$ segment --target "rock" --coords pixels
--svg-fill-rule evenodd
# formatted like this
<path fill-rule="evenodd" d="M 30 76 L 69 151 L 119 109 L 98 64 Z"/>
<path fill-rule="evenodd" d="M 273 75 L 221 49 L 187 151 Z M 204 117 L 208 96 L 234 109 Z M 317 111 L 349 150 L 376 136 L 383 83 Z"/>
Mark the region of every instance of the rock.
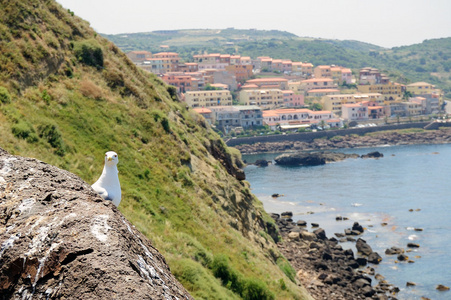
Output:
<path fill-rule="evenodd" d="M 320 228 L 318 229 L 313 232 L 317 237 L 319 239 L 323 240 L 327 239 L 327 237 L 324 229 Z"/>
<path fill-rule="evenodd" d="M 421 246 L 419 244 L 413 243 L 409 243 L 408 242 L 407 247 L 412 248 L 418 248 Z"/>
<path fill-rule="evenodd" d="M 300 234 L 295 232 L 291 232 L 288 234 L 288 238 L 292 239 L 293 240 L 300 240 Z"/>
<path fill-rule="evenodd" d="M 408 287 L 412 286 L 416 286 L 416 283 L 412 282 L 407 282 L 406 285 Z"/>
<path fill-rule="evenodd" d="M 256 162 L 254 163 L 256 166 L 263 167 L 267 167 L 269 164 L 270 163 L 266 160 L 261 159 L 261 160 L 254 161 Z"/>
<path fill-rule="evenodd" d="M 370 286 L 366 286 L 361 289 L 363 294 L 367 297 L 371 297 L 376 293 L 374 289 Z"/>
<path fill-rule="evenodd" d="M 274 198 L 277 198 L 281 196 L 279 195 L 281 194 L 276 193 L 272 194 L 273 199 Z"/>
<path fill-rule="evenodd" d="M 386 249 L 385 252 L 386 255 L 393 255 L 400 254 L 404 253 L 404 249 L 397 247 L 391 247 L 390 249 Z"/>
<path fill-rule="evenodd" d="M 290 217 L 290 219 L 293 215 L 294 214 L 290 211 L 286 211 L 288 212 L 282 212 L 281 215 L 283 217 Z"/>
<path fill-rule="evenodd" d="M 297 153 L 286 153 L 279 156 L 275 158 L 275 162 L 280 165 L 301 166 L 312 166 L 323 165 L 329 162 L 335 162 L 343 160 L 349 158 L 356 158 L 360 156 L 356 154 L 349 154 L 334 152 L 299 152 Z"/>
<path fill-rule="evenodd" d="M 319 227 L 319 224 L 317 223 L 311 223 L 311 226 L 314 227 Z"/>
<path fill-rule="evenodd" d="M 372 252 L 368 257 L 368 261 L 369 263 L 378 264 L 382 261 L 382 257 L 376 252 Z"/>
<path fill-rule="evenodd" d="M 405 261 L 409 259 L 409 258 L 408 256 L 404 254 L 401 254 L 397 256 L 397 259 L 400 261 Z"/>
<path fill-rule="evenodd" d="M 370 286 L 371 285 L 371 281 L 367 280 L 370 278 L 359 278 L 361 279 L 357 279 L 354 283 L 355 286 L 359 289 L 360 289 L 366 286 Z"/>
<path fill-rule="evenodd" d="M 298 220 L 297 223 L 297 225 L 303 227 L 307 226 L 307 222 L 302 220 Z"/>
<path fill-rule="evenodd" d="M 365 258 L 357 258 L 356 260 L 360 266 L 365 266 L 367 264 L 368 260 Z"/>
<path fill-rule="evenodd" d="M 450 290 L 450 287 L 440 284 L 438 285 L 437 285 L 436 289 L 440 291 L 446 291 Z"/>
<path fill-rule="evenodd" d="M 1 235 L 0 292 L 2 299 L 25 299 L 33 295 L 33 299 L 120 299 L 193 299 L 171 273 L 162 255 L 154 248 L 149 240 L 131 225 L 110 201 L 106 201 L 96 194 L 91 186 L 73 174 L 37 160 L 9 155 L 0 149 L 0 210 L 2 227 L 8 228 L 8 232 Z"/>
<path fill-rule="evenodd" d="M 315 234 L 311 232 L 310 232 L 305 231 L 300 233 L 300 237 L 304 240 L 311 241 L 315 240 L 317 238 Z"/>
<path fill-rule="evenodd" d="M 356 247 L 357 251 L 364 255 L 368 256 L 369 255 L 373 252 L 371 246 L 366 243 L 366 241 L 360 238 L 356 240 Z"/>
<path fill-rule="evenodd" d="M 358 231 L 359 233 L 363 233 L 364 231 L 363 227 L 357 222 L 354 222 L 353 226 L 352 227 L 352 231 Z"/>
<path fill-rule="evenodd" d="M 383 157 L 383 154 L 377 151 L 373 151 L 375 152 L 371 152 L 365 155 L 362 155 L 361 158 L 379 158 Z"/>

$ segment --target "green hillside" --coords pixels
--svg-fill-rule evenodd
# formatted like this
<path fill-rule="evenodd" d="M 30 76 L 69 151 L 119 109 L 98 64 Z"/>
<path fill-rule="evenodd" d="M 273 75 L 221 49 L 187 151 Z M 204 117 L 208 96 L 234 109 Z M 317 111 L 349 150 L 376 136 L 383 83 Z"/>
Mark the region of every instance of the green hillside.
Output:
<path fill-rule="evenodd" d="M 445 92 L 447 98 L 451 98 L 451 38 L 427 40 L 420 44 L 389 49 L 358 41 L 303 38 L 282 31 L 238 30 L 234 29 L 220 30 L 199 30 L 166 31 L 162 32 L 137 33 L 122 35 L 105 35 L 105 37 L 112 41 L 120 48 L 125 51 L 138 50 L 146 50 L 153 53 L 162 51 L 160 44 L 168 45 L 170 50 L 179 53 L 181 57 L 187 61 L 191 60 L 193 55 L 206 52 L 211 53 L 238 54 L 255 58 L 259 56 L 269 56 L 277 59 L 286 58 L 295 61 L 311 62 L 315 65 L 330 64 L 341 65 L 351 68 L 356 74 L 361 67 L 372 67 L 377 68 L 388 75 L 396 82 L 407 84 L 419 81 L 424 81 L 435 84 Z"/>
<path fill-rule="evenodd" d="M 305 290 L 296 283 L 293 269 L 279 252 L 274 242 L 278 237 L 273 220 L 263 211 L 261 203 L 251 194 L 248 183 L 241 178 L 239 152 L 226 147 L 223 141 L 208 127 L 203 118 L 188 109 L 176 99 L 174 90 L 165 85 L 157 78 L 136 68 L 114 44 L 94 32 L 88 24 L 52 0 L 0 0 L 0 146 L 12 154 L 33 157 L 75 173 L 89 183 L 93 183 L 102 171 L 104 153 L 111 149 L 119 154 L 119 176 L 122 188 L 122 200 L 119 209 L 137 228 L 146 235 L 165 257 L 174 274 L 196 299 L 310 299 Z"/>

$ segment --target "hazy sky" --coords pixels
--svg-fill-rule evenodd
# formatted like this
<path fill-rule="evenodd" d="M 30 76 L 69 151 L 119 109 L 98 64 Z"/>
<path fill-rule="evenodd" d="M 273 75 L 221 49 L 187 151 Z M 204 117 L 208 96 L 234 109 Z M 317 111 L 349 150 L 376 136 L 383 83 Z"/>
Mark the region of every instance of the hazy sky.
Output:
<path fill-rule="evenodd" d="M 258 1 L 232 0 L 224 1 L 204 0 L 58 0 L 61 4 L 89 22 L 96 32 L 110 34 L 144 32 L 159 30 L 188 29 L 206 28 L 211 29 L 221 29 L 232 27 L 239 29 L 247 29 L 252 28 L 268 30 L 273 29 L 287 31 L 302 37 L 328 38 L 344 40 L 348 39 L 366 42 L 385 47 L 392 47 L 420 43 L 424 40 L 443 37 L 451 37 L 451 0 L 286 0 L 272 1 L 262 0 Z"/>

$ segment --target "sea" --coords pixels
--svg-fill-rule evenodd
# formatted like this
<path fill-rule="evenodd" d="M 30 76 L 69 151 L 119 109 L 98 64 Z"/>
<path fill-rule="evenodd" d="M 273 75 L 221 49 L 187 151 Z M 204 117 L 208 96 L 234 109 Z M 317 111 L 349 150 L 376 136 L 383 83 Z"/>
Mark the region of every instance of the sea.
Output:
<path fill-rule="evenodd" d="M 304 220 L 308 222 L 307 230 L 312 231 L 311 223 L 318 223 L 330 239 L 336 233 L 343 233 L 345 229 L 351 228 L 354 222 L 358 222 L 366 229 L 361 237 L 383 258 L 379 265 L 369 264 L 390 283 L 400 288 L 397 299 L 421 299 L 425 297 L 432 299 L 451 299 L 451 291 L 436 291 L 436 285 L 451 286 L 451 144 L 430 145 L 383 146 L 374 148 L 342 149 L 338 152 L 364 154 L 375 151 L 381 152 L 384 156 L 378 159 L 349 159 L 320 166 L 302 167 L 291 167 L 276 165 L 273 159 L 281 153 L 243 155 L 243 159 L 249 164 L 259 159 L 265 159 L 273 162 L 267 167 L 245 166 L 246 180 L 250 182 L 252 191 L 264 205 L 265 210 L 269 213 L 293 212 L 293 221 Z M 397 262 L 397 256 L 386 255 L 385 250 L 394 246 L 413 250 L 407 254 L 412 262 Z M 341 244 L 344 249 L 352 248 L 356 255 L 355 243 L 347 242 Z M 408 243 L 418 244 L 420 248 L 407 248 Z M 347 217 L 347 221 L 336 221 L 337 216 Z M 406 286 L 407 282 L 414 282 L 416 286 Z M 279 193 L 277 199 L 271 196 Z"/>

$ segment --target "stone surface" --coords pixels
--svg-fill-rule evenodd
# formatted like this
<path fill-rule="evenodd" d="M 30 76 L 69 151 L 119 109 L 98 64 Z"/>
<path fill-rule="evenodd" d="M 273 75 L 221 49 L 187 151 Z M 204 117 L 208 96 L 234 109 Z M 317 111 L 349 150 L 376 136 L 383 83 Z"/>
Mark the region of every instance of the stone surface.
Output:
<path fill-rule="evenodd" d="M 371 254 L 373 252 L 371 246 L 366 243 L 366 241 L 360 238 L 356 240 L 356 248 L 358 252 L 362 254 L 367 256 Z"/>
<path fill-rule="evenodd" d="M 134 228 L 123 216 L 110 201 L 105 201 L 97 195 L 88 184 L 75 175 L 34 159 L 11 156 L 0 148 L 0 242 L 2 246 L 0 252 L 0 293 L 4 299 L 177 299 L 193 299 L 171 273 L 163 257 L 152 245 L 148 239 Z"/>

